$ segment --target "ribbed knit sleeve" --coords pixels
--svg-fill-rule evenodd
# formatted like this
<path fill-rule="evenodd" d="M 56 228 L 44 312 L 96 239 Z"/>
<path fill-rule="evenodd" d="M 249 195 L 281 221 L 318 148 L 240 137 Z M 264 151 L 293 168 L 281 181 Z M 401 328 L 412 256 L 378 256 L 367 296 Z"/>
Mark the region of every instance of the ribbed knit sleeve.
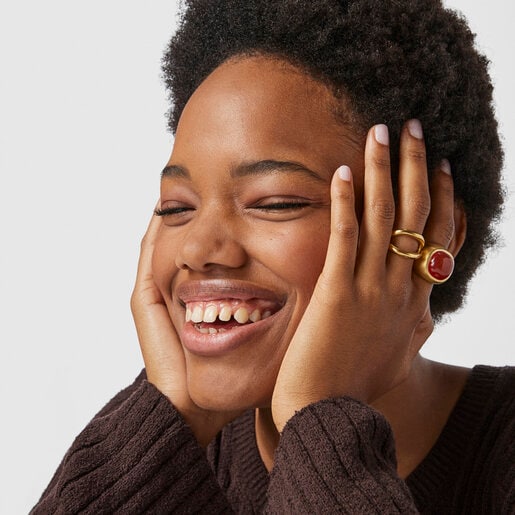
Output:
<path fill-rule="evenodd" d="M 230 509 L 207 460 L 205 451 L 199 446 L 193 434 L 168 399 L 146 380 L 141 380 L 127 391 L 123 392 L 95 417 L 76 439 L 39 502 L 32 510 L 31 514 L 92 514 L 191 513 L 195 512 L 228 513 Z"/>
<path fill-rule="evenodd" d="M 309 405 L 292 417 L 284 428 L 276 454 L 268 491 L 267 513 L 348 513 L 354 515 L 376 513 L 417 513 L 410 493 L 404 481 L 399 478 L 396 472 L 396 462 L 391 428 L 385 418 L 378 412 L 349 397 L 322 401 Z"/>

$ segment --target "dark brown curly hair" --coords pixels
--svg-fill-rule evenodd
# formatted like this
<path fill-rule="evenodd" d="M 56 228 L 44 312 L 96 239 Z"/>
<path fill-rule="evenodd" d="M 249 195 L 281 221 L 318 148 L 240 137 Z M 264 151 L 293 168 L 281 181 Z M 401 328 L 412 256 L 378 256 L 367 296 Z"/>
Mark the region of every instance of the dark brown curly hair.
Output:
<path fill-rule="evenodd" d="M 233 56 L 262 54 L 284 59 L 330 87 L 337 99 L 345 98 L 352 108 L 356 130 L 364 132 L 375 123 L 385 123 L 390 128 L 393 169 L 398 161 L 398 143 L 401 126 L 407 119 L 420 118 L 424 128 L 430 171 L 444 157 L 451 162 L 457 200 L 464 206 L 467 218 L 467 239 L 456 261 L 455 272 L 448 282 L 433 289 L 431 303 L 433 317 L 438 320 L 444 314 L 458 309 L 462 305 L 469 281 L 484 258 L 486 250 L 497 242 L 493 224 L 501 214 L 503 191 L 500 179 L 503 157 L 492 100 L 492 86 L 488 72 L 488 60 L 475 49 L 474 37 L 462 16 L 446 8 L 437 0 L 186 0 L 178 30 L 171 40 L 162 62 L 163 77 L 170 96 L 169 127 L 174 134 L 183 108 L 199 84 L 220 64 Z"/>

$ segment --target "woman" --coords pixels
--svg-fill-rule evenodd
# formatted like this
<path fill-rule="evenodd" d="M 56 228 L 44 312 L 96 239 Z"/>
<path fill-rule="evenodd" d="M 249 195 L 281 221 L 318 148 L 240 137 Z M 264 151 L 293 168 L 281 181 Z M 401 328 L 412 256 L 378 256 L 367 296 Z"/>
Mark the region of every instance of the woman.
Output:
<path fill-rule="evenodd" d="M 494 239 L 491 229 L 502 203 L 499 175 L 502 159 L 485 59 L 475 52 L 472 37 L 464 22 L 434 1 L 234 2 L 191 0 L 165 56 L 163 70 L 173 103 L 169 121 L 176 142 L 162 174 L 160 200 L 143 242 L 132 306 L 146 370 L 98 414 L 74 443 L 33 513 L 62 512 L 266 512 L 281 513 L 510 512 L 514 505 L 513 452 L 515 371 L 478 366 L 472 371 L 425 360 L 418 353 L 438 319 L 461 306 L 469 280 Z"/>

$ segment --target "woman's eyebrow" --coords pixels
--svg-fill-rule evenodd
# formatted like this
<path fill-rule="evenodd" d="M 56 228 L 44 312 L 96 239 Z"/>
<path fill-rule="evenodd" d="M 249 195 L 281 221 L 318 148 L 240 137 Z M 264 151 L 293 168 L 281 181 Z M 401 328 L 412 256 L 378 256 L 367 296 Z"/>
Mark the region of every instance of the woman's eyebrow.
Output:
<path fill-rule="evenodd" d="M 231 177 L 237 178 L 255 175 L 268 175 L 278 173 L 296 172 L 304 174 L 318 181 L 325 182 L 324 178 L 319 174 L 308 168 L 300 163 L 295 162 L 271 160 L 261 160 L 241 164 L 232 168 L 230 172 Z M 161 171 L 161 178 L 169 178 L 173 177 L 180 178 L 191 179 L 190 173 L 185 167 L 178 165 L 168 165 Z"/>
<path fill-rule="evenodd" d="M 259 161 L 244 163 L 235 167 L 231 171 L 231 177 L 243 177 L 251 175 L 268 175 L 277 173 L 296 172 L 304 174 L 319 181 L 326 182 L 321 175 L 303 165 L 303 164 L 295 162 L 271 160 L 263 160 Z"/>
<path fill-rule="evenodd" d="M 190 175 L 187 169 L 181 166 L 175 165 L 168 165 L 163 168 L 161 175 L 161 179 L 168 177 L 177 177 L 191 179 Z"/>

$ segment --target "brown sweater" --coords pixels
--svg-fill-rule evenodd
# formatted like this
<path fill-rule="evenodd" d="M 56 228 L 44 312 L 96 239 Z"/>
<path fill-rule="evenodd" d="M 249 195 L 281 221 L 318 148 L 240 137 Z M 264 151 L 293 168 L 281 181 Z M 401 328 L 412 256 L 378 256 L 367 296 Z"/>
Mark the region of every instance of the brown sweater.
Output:
<path fill-rule="evenodd" d="M 276 453 L 274 469 L 269 475 L 260 458 L 255 439 L 253 413 L 249 411 L 224 429 L 205 453 L 180 415 L 163 395 L 140 375 L 133 384 L 110 401 L 76 439 L 31 514 L 113 513 L 128 514 L 153 513 L 344 513 L 355 514 L 428 513 L 515 514 L 515 368 L 477 366 L 473 370 L 464 391 L 432 451 L 404 482 L 397 476 L 392 432 L 385 418 L 376 411 L 350 398 L 326 400 L 308 406 L 294 416 L 285 427 Z"/>

